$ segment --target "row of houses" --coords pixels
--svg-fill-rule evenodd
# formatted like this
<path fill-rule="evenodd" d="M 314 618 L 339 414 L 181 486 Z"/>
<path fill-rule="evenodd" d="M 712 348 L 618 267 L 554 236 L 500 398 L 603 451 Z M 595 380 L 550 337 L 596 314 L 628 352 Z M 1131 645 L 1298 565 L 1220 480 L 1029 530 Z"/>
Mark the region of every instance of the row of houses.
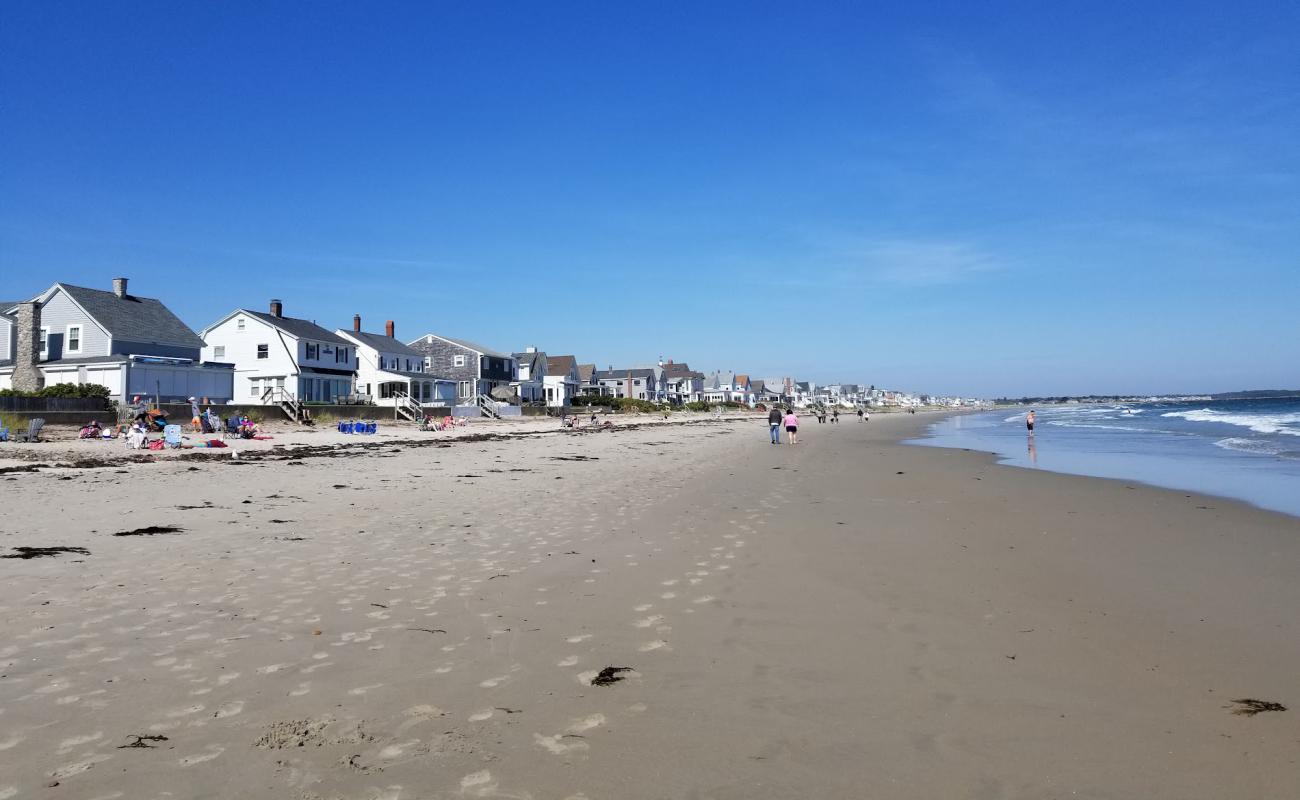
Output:
<path fill-rule="evenodd" d="M 403 342 L 390 319 L 379 333 L 366 331 L 358 314 L 349 327 L 332 329 L 287 313 L 282 300 L 272 299 L 265 311 L 237 308 L 195 333 L 160 301 L 131 294 L 125 277 L 103 290 L 57 283 L 31 300 L 0 303 L 0 389 L 35 390 L 54 383 L 101 384 L 118 402 L 139 394 L 165 402 L 200 396 L 214 403 L 277 405 L 296 418 L 307 404 L 371 404 L 393 408 L 413 420 L 431 407 L 457 407 L 497 416 L 515 413 L 522 404 L 568 407 L 576 396 L 599 395 L 682 405 L 691 402 L 794 405 L 891 403 L 892 394 L 848 384 L 817 385 L 788 378 L 758 379 L 731 371 L 700 372 L 670 358 L 648 366 L 600 369 L 571 355 L 549 355 L 534 346 L 506 353 L 465 339 L 429 332 Z"/>

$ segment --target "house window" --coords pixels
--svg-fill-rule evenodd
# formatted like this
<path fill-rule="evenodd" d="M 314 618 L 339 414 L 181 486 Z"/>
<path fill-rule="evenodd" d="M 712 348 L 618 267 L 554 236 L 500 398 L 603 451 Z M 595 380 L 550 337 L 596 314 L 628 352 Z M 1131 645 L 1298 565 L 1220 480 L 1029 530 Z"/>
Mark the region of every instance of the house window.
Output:
<path fill-rule="evenodd" d="M 342 347 L 337 347 L 335 353 L 336 363 L 344 363 L 348 361 L 348 348 Z"/>
<path fill-rule="evenodd" d="M 641 386 L 643 382 L 639 379 L 635 379 L 637 380 L 634 380 L 634 385 L 637 386 Z"/>
<path fill-rule="evenodd" d="M 225 356 L 225 346 L 214 346 L 213 351 L 213 355 L 214 359 L 223 359 Z"/>
<path fill-rule="evenodd" d="M 310 342 L 306 344 L 306 358 L 309 359 L 314 360 L 319 358 L 319 344 Z"/>
<path fill-rule="evenodd" d="M 459 397 L 466 398 L 471 395 L 471 381 L 461 381 L 459 384 Z"/>
<path fill-rule="evenodd" d="M 41 357 L 46 357 L 48 354 L 48 328 L 42 327 L 40 330 L 39 340 L 40 352 Z"/>
<path fill-rule="evenodd" d="M 453 366 L 458 367 L 464 367 L 466 363 L 466 356 L 462 354 L 458 355 L 453 355 Z"/>
<path fill-rule="evenodd" d="M 68 325 L 66 331 L 66 335 L 65 339 L 66 345 L 65 352 L 69 354 L 74 354 L 81 353 L 82 347 L 82 325 Z"/>
<path fill-rule="evenodd" d="M 269 344 L 257 344 L 257 359 L 269 359 Z"/>
<path fill-rule="evenodd" d="M 431 357 L 424 357 L 424 367 L 427 369 L 431 369 L 432 365 L 432 361 Z"/>
<path fill-rule="evenodd" d="M 242 316 L 236 319 L 237 330 L 240 331 L 245 330 L 245 320 Z"/>

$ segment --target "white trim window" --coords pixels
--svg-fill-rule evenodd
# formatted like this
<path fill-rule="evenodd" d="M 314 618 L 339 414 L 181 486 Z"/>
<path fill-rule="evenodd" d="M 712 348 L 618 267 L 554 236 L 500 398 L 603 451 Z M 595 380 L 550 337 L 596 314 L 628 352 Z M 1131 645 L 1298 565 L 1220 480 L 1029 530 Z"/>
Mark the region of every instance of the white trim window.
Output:
<path fill-rule="evenodd" d="M 458 354 L 453 356 L 453 367 L 464 367 L 466 364 L 466 356 L 462 354 Z"/>
<path fill-rule="evenodd" d="M 49 328 L 44 326 L 40 328 L 39 337 L 39 349 L 41 358 L 48 358 Z"/>
<path fill-rule="evenodd" d="M 471 381 L 461 381 L 458 385 L 458 390 L 460 398 L 467 398 L 471 396 Z"/>
<path fill-rule="evenodd" d="M 238 331 L 245 331 L 245 318 L 239 316 L 236 321 L 236 327 Z"/>
<path fill-rule="evenodd" d="M 213 351 L 213 355 L 214 359 L 220 360 L 225 358 L 225 346 L 214 346 Z"/>
<path fill-rule="evenodd" d="M 308 342 L 305 346 L 305 357 L 309 360 L 319 360 L 319 343 Z"/>
<path fill-rule="evenodd" d="M 65 354 L 81 354 L 83 345 L 83 326 L 79 324 L 68 324 L 65 330 L 65 346 L 64 350 Z"/>

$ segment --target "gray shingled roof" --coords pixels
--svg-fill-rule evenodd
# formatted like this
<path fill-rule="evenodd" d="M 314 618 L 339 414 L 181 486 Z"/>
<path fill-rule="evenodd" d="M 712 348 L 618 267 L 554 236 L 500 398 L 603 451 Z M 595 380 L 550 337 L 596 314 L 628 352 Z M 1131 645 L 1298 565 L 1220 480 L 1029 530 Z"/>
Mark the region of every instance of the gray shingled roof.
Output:
<path fill-rule="evenodd" d="M 399 340 L 383 335 L 349 330 L 344 332 L 350 337 L 354 338 L 379 351 L 389 353 L 399 353 L 423 359 L 424 354 L 410 347 Z"/>
<path fill-rule="evenodd" d="M 655 373 L 653 369 L 634 369 L 621 369 L 600 371 L 596 371 L 594 376 L 596 380 L 605 380 L 626 379 L 629 375 L 633 378 L 640 378 L 653 377 Z"/>
<path fill-rule="evenodd" d="M 409 343 L 413 345 L 430 335 L 434 336 L 462 347 L 482 354 L 483 355 L 496 358 L 512 358 L 508 355 L 494 350 L 468 340 L 437 334 L 425 334 Z"/>
<path fill-rule="evenodd" d="M 350 345 L 345 340 L 313 322 L 306 320 L 288 317 L 277 317 L 269 313 L 252 311 L 245 309 L 239 309 L 240 313 L 244 313 L 257 318 L 294 336 L 300 338 L 345 345 Z"/>
<path fill-rule="evenodd" d="M 60 287 L 115 339 L 130 342 L 190 348 L 203 348 L 203 342 L 196 334 L 157 299 L 128 295 L 119 298 L 115 293 L 60 283 Z"/>
<path fill-rule="evenodd" d="M 520 366 L 528 365 L 530 368 L 530 375 L 534 375 L 537 370 L 538 363 L 540 362 L 544 364 L 547 358 L 546 353 L 541 351 L 536 351 L 532 352 L 525 352 L 513 353 L 511 357 L 515 359 L 516 363 Z"/>

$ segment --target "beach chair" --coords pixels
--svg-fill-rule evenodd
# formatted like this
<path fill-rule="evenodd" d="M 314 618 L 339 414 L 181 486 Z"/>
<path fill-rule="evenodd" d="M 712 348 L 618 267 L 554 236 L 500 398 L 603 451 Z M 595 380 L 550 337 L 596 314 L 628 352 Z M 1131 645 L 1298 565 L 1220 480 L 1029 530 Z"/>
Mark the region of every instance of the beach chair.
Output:
<path fill-rule="evenodd" d="M 27 432 L 18 434 L 18 441 L 27 442 L 38 442 L 42 430 L 46 423 L 42 417 L 30 420 Z"/>
<path fill-rule="evenodd" d="M 182 442 L 182 429 L 180 425 L 174 424 L 169 424 L 164 427 L 163 434 L 164 447 L 180 449 Z"/>
<path fill-rule="evenodd" d="M 222 430 L 222 436 L 223 440 L 230 438 L 240 438 L 240 433 L 238 425 L 238 419 L 233 416 L 225 420 L 224 426 Z"/>
<path fill-rule="evenodd" d="M 7 427 L 0 427 L 0 442 L 4 442 L 8 441 L 9 437 L 10 429 Z"/>

